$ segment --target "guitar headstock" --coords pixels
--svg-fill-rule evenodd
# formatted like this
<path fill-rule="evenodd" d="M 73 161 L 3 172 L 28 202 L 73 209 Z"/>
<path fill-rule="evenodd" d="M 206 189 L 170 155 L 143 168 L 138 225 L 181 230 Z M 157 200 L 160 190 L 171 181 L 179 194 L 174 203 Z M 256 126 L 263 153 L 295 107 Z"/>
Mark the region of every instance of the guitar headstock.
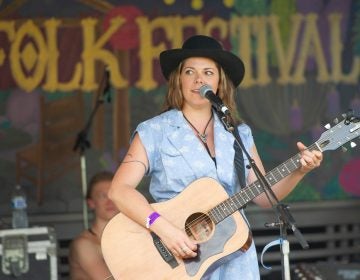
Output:
<path fill-rule="evenodd" d="M 343 120 L 339 121 L 337 118 L 335 122 L 337 124 L 332 127 L 330 125 L 326 125 L 327 131 L 323 132 L 319 139 L 316 143 L 322 151 L 330 150 L 334 150 L 340 147 L 357 137 L 360 137 L 360 115 L 351 110 L 348 111 L 348 112 L 342 115 Z M 355 147 L 357 145 L 353 142 L 350 143 L 351 147 Z"/>

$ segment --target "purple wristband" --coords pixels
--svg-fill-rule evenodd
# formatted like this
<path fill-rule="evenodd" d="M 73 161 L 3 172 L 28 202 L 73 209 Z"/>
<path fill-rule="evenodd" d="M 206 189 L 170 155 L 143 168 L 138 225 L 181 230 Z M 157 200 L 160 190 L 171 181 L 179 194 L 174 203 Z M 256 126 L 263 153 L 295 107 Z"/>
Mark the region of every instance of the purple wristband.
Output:
<path fill-rule="evenodd" d="M 150 228 L 150 227 L 156 220 L 156 219 L 160 217 L 160 214 L 156 212 L 151 213 L 147 218 L 146 223 L 146 228 Z"/>

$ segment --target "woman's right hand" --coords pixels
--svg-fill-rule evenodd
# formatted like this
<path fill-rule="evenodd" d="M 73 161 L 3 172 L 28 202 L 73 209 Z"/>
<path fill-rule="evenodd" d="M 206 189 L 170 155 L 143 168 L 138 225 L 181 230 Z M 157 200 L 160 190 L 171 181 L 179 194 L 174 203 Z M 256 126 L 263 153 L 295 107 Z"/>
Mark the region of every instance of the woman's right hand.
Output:
<path fill-rule="evenodd" d="M 197 256 L 197 249 L 198 247 L 196 243 L 188 237 L 184 231 L 178 228 L 161 216 L 151 225 L 150 230 L 157 234 L 165 245 L 176 257 L 180 257 L 185 259 L 188 258 L 193 258 Z"/>

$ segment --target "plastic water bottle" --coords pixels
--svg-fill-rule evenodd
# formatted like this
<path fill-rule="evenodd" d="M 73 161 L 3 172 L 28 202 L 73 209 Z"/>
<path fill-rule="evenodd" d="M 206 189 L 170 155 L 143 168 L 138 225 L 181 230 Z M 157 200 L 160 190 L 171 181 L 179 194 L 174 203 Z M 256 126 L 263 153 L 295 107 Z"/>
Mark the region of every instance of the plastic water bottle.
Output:
<path fill-rule="evenodd" d="M 13 191 L 12 196 L 11 202 L 12 204 L 12 226 L 14 229 L 21 228 L 26 228 L 28 227 L 28 223 L 27 206 L 26 195 L 24 191 L 21 186 L 22 185 L 16 185 Z"/>

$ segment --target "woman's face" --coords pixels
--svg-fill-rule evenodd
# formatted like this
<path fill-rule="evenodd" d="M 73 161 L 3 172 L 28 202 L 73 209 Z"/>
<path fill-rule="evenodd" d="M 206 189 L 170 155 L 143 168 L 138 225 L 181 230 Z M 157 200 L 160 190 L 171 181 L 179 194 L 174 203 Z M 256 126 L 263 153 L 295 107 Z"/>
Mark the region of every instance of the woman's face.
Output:
<path fill-rule="evenodd" d="M 207 84 L 212 88 L 214 93 L 216 93 L 218 87 L 220 76 L 219 70 L 216 64 L 213 60 L 207 58 L 199 57 L 193 57 L 187 59 L 183 61 L 183 66 L 181 71 L 180 76 L 181 89 L 183 94 L 184 100 L 184 106 L 189 105 L 193 107 L 201 107 L 205 105 L 210 106 L 210 102 L 205 98 L 200 95 L 199 89 L 202 85 Z"/>

